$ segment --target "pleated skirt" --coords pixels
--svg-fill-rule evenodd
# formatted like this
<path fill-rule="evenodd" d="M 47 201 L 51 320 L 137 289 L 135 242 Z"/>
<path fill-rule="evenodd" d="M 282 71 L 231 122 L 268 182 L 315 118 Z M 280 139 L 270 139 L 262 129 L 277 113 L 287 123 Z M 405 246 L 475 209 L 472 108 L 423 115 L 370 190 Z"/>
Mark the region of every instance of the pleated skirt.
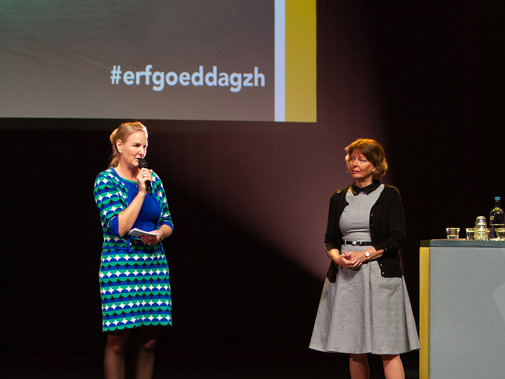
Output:
<path fill-rule="evenodd" d="M 368 353 L 381 355 L 388 354 L 395 355 L 419 349 L 420 345 L 416 326 L 404 278 L 386 278 L 381 276 L 381 271 L 377 261 L 371 261 L 362 265 L 358 271 L 339 267 L 336 282 L 325 281 L 309 348 L 321 351 L 359 354 Z"/>

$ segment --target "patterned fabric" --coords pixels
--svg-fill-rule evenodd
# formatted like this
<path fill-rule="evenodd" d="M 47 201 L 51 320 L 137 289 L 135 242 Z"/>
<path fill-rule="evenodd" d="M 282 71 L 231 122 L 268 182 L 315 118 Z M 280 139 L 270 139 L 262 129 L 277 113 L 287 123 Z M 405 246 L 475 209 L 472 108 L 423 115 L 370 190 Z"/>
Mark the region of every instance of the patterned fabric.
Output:
<path fill-rule="evenodd" d="M 128 188 L 112 167 L 98 175 L 95 181 L 94 194 L 95 200 L 99 210 L 104 237 L 99 275 L 100 288 L 102 301 L 103 327 L 104 332 L 150 325 L 172 325 L 171 310 L 172 308 L 168 266 L 162 243 L 152 246 L 145 245 L 138 239 L 128 236 L 118 237 L 114 221 L 119 213 L 128 207 L 128 198 L 131 198 Z M 152 178 L 153 198 L 160 207 L 160 215 L 156 223 L 156 229 L 163 225 L 173 226 L 162 182 L 154 172 Z"/>

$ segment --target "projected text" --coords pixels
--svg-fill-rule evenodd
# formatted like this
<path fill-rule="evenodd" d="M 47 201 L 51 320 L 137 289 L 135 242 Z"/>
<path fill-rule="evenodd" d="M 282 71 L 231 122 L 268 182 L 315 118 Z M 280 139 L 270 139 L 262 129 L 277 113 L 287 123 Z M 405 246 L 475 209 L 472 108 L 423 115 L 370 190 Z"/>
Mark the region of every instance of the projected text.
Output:
<path fill-rule="evenodd" d="M 252 73 L 234 73 L 218 72 L 218 66 L 213 66 L 210 71 L 204 69 L 204 65 L 200 65 L 198 71 L 177 73 L 173 71 L 166 72 L 162 71 L 153 71 L 153 65 L 146 65 L 145 69 L 140 71 L 122 71 L 121 65 L 114 65 L 110 73 L 111 84 L 116 85 L 123 84 L 129 86 L 141 86 L 139 85 L 151 86 L 152 90 L 158 92 L 164 90 L 166 85 L 173 87 L 178 85 L 185 86 L 204 87 L 229 87 L 230 91 L 236 93 L 247 87 L 265 87 L 265 75 L 259 71 L 259 68 L 255 66 Z"/>

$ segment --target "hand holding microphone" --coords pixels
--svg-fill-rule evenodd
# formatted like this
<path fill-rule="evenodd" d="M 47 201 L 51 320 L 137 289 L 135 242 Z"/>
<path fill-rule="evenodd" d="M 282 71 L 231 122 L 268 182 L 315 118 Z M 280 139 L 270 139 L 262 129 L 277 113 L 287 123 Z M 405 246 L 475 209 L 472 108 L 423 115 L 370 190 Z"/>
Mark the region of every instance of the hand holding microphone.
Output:
<path fill-rule="evenodd" d="M 148 169 L 148 165 L 146 160 L 143 158 L 141 158 L 138 160 L 139 164 L 139 168 L 141 169 L 143 168 Z M 147 192 L 150 196 L 152 193 L 152 185 L 150 180 L 146 180 L 145 183 Z"/>

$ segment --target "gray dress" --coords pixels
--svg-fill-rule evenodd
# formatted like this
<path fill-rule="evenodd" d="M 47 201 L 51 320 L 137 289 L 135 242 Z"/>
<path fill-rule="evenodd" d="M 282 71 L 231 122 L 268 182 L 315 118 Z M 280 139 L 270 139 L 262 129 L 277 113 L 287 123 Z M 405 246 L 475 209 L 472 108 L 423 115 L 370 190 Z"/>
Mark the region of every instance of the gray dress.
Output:
<path fill-rule="evenodd" d="M 421 348 L 404 278 L 390 278 L 382 277 L 378 261 L 369 261 L 356 270 L 339 267 L 336 281 L 332 283 L 326 278 L 322 293 L 309 348 L 321 351 L 359 354 L 368 353 L 381 355 L 386 354 L 396 355 Z M 370 241 L 369 218 L 371 208 L 384 188 L 382 184 L 380 187 L 368 194 L 361 192 L 355 196 L 350 188 L 346 194 L 346 201 L 350 204 L 345 208 L 338 224 L 345 240 L 357 240 Z M 340 251 L 363 251 L 372 246 L 356 246 L 344 245 Z"/>

